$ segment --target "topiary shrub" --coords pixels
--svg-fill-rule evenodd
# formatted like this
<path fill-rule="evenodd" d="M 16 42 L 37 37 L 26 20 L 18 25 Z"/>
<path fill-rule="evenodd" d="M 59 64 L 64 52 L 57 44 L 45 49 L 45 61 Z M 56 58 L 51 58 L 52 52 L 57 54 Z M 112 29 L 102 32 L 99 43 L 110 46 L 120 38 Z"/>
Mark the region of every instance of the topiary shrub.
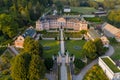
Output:
<path fill-rule="evenodd" d="M 77 57 L 74 61 L 75 67 L 79 69 L 82 69 L 85 65 L 85 63 L 80 60 L 82 59 L 77 59 Z"/>
<path fill-rule="evenodd" d="M 70 40 L 70 37 L 67 37 L 67 40 Z"/>
<path fill-rule="evenodd" d="M 52 58 L 46 58 L 44 62 L 44 63 L 46 67 L 46 69 L 50 71 L 50 70 L 53 66 L 53 62 L 54 63 Z"/>

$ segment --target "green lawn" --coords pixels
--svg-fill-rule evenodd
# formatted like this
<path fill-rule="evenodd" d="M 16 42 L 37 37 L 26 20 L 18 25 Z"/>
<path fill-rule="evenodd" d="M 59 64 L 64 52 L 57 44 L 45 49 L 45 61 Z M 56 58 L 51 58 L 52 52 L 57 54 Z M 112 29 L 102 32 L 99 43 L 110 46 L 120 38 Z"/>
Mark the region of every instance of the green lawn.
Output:
<path fill-rule="evenodd" d="M 70 52 L 68 53 L 75 55 L 76 59 L 77 58 L 81 57 L 82 53 L 80 52 L 82 52 L 82 48 L 86 41 L 82 40 L 69 40 L 65 42 L 66 49 Z M 75 47 L 76 46 L 81 48 L 77 50 L 76 51 Z"/>
<path fill-rule="evenodd" d="M 106 57 L 107 58 L 102 58 L 102 60 L 108 65 L 106 66 L 110 66 L 109 67 L 112 71 L 116 73 L 116 72 L 120 72 L 120 70 L 116 67 L 118 66 L 114 65 L 110 59 Z"/>
<path fill-rule="evenodd" d="M 54 40 L 40 40 L 40 42 L 43 46 L 43 47 L 47 46 L 51 48 L 49 50 L 45 50 L 44 48 L 44 52 L 43 57 L 46 58 L 51 58 L 53 56 L 51 55 L 58 54 L 59 48 L 59 41 L 54 41 L 56 40 L 52 41 Z"/>
<path fill-rule="evenodd" d="M 80 38 L 82 36 L 80 32 L 65 32 L 65 37 L 78 38 Z"/>
<path fill-rule="evenodd" d="M 115 52 L 114 53 L 111 57 L 113 60 L 120 60 L 120 43 L 114 43 L 110 44 L 114 47 Z"/>
<path fill-rule="evenodd" d="M 71 7 L 71 12 L 83 13 L 84 14 L 89 14 L 95 11 L 96 11 L 96 9 L 92 7 Z"/>
<path fill-rule="evenodd" d="M 44 33 L 42 37 L 47 38 L 54 38 L 58 36 L 58 32 L 46 32 L 45 35 Z"/>

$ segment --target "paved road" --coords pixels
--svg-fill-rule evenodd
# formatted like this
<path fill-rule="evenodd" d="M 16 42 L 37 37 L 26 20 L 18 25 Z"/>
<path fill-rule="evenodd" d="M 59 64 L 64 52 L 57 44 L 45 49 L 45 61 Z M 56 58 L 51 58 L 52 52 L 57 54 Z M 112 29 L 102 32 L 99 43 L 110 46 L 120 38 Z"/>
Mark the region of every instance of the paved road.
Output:
<path fill-rule="evenodd" d="M 76 77 L 74 74 L 73 79 L 74 80 L 82 80 L 84 76 L 90 68 L 94 65 L 98 63 L 98 59 L 96 59 L 93 61 L 88 65 L 81 70 L 80 75 L 79 73 Z M 114 52 L 114 48 L 111 46 L 110 46 L 108 51 L 106 52 L 104 56 L 111 56 Z"/>

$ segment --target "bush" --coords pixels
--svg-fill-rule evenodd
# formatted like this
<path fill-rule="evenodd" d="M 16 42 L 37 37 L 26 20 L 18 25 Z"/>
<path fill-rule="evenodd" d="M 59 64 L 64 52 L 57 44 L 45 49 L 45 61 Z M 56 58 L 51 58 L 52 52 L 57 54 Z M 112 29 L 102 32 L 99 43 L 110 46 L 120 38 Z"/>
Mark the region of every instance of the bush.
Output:
<path fill-rule="evenodd" d="M 67 40 L 70 40 L 70 37 L 67 37 Z"/>
<path fill-rule="evenodd" d="M 53 62 L 52 58 L 46 58 L 44 62 L 45 65 L 48 71 L 49 70 L 50 72 L 50 70 L 53 66 Z"/>
<path fill-rule="evenodd" d="M 57 37 L 55 37 L 55 40 L 57 40 Z"/>
<path fill-rule="evenodd" d="M 42 40 L 42 37 L 40 35 L 39 40 Z"/>
<path fill-rule="evenodd" d="M 82 59 L 75 59 L 74 63 L 76 68 L 81 69 L 85 66 L 85 63 L 80 60 Z"/>
<path fill-rule="evenodd" d="M 9 69 L 5 69 L 7 70 L 3 70 L 2 73 L 3 75 L 7 75 L 11 73 L 10 72 Z"/>

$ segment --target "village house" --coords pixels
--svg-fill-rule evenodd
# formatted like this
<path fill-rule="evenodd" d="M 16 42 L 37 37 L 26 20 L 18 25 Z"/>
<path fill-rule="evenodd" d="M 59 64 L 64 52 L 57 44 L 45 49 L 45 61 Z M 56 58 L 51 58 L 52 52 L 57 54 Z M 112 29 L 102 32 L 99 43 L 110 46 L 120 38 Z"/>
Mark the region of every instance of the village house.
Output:
<path fill-rule="evenodd" d="M 34 38 L 36 36 L 36 32 L 34 28 L 33 27 L 29 27 L 22 35 L 18 36 L 14 43 L 14 46 L 18 48 L 23 48 L 25 38 L 28 36 L 31 36 L 29 37 Z"/>
<path fill-rule="evenodd" d="M 100 35 L 97 31 L 93 29 L 89 29 L 87 33 L 88 38 L 93 41 L 97 38 L 100 38 L 104 46 L 105 47 L 109 47 L 109 41 L 106 36 Z"/>
<path fill-rule="evenodd" d="M 116 65 L 116 64 L 110 57 L 106 56 L 102 57 L 99 57 L 98 62 L 99 65 L 103 70 L 109 79 L 110 80 L 120 80 L 120 67 Z"/>
<path fill-rule="evenodd" d="M 62 26 L 64 29 L 69 29 L 77 31 L 83 30 L 87 30 L 88 29 L 88 25 L 86 21 L 85 20 L 81 20 L 78 18 L 68 17 L 70 18 L 66 17 L 64 17 L 53 15 L 55 16 L 51 15 L 47 15 L 49 16 L 44 16 L 46 17 L 39 19 L 41 20 L 36 21 L 36 30 L 40 31 L 45 30 L 47 30 L 56 29 L 56 30 Z"/>
<path fill-rule="evenodd" d="M 108 37 L 110 37 L 115 38 L 119 43 L 120 41 L 120 29 L 119 29 L 112 25 L 108 23 L 104 23 L 102 26 L 102 30 L 104 34 Z"/>

